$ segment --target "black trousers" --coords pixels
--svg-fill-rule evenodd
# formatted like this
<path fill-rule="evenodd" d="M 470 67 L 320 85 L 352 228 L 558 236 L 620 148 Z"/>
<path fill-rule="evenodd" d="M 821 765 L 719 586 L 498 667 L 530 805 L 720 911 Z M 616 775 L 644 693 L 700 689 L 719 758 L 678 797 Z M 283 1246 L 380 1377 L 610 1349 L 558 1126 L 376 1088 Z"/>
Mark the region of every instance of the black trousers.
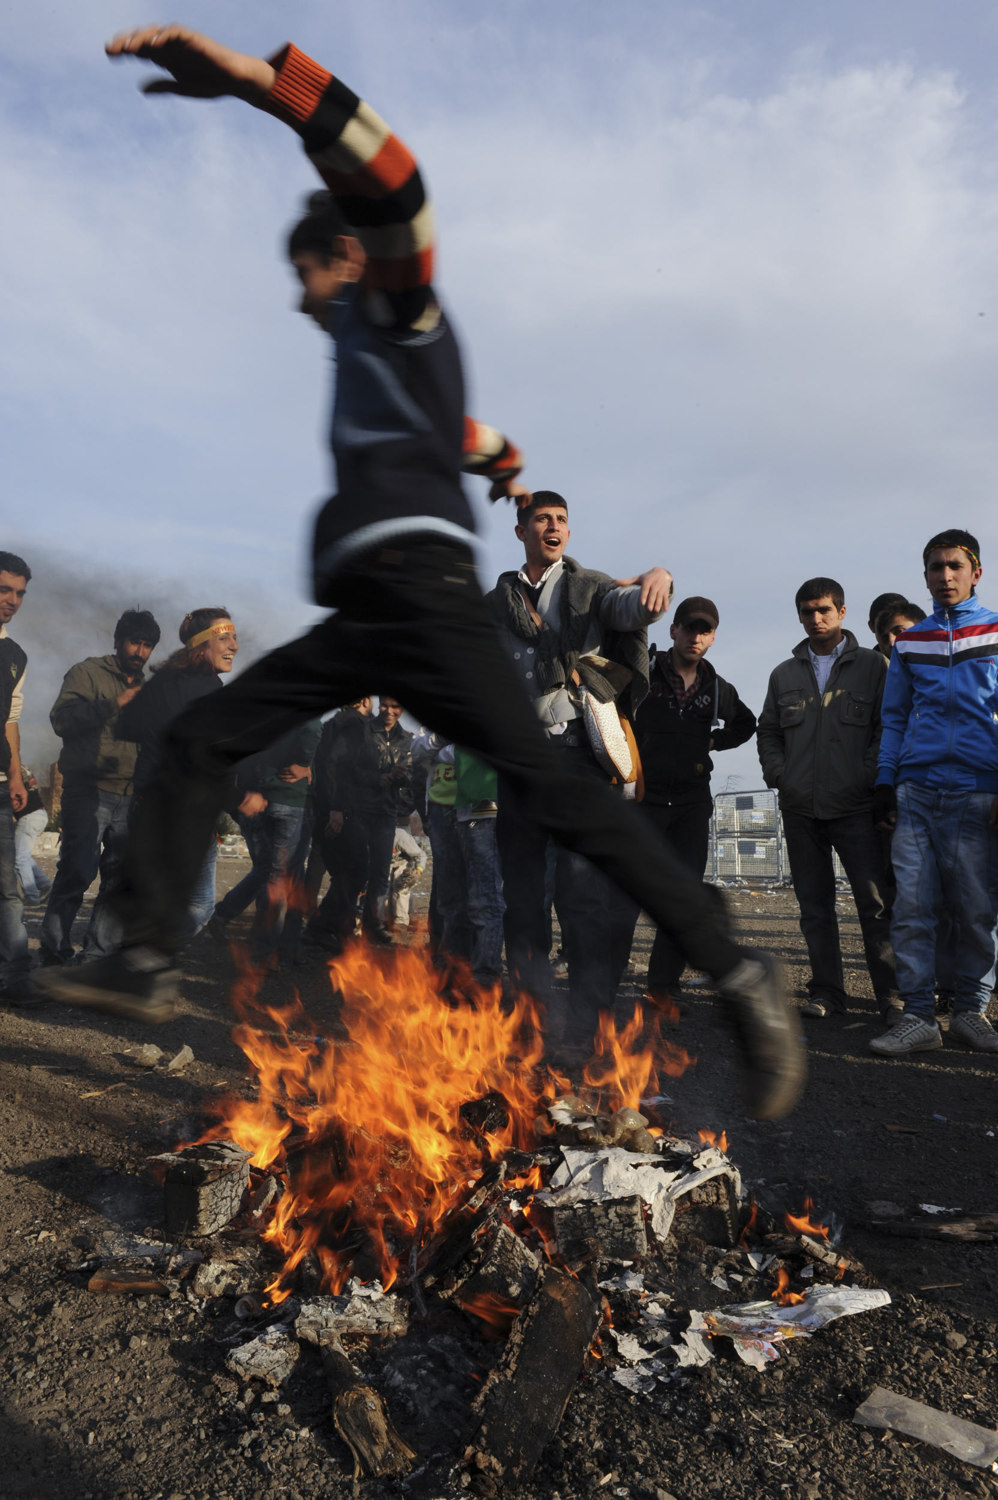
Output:
<path fill-rule="evenodd" d="M 710 799 L 700 801 L 666 805 L 641 803 L 641 812 L 665 844 L 677 857 L 695 880 L 703 881 L 709 852 L 709 830 L 713 805 Z M 674 993 L 678 991 L 686 960 L 683 948 L 668 930 L 659 926 L 650 956 L 647 980 L 649 988 Z"/>
<path fill-rule="evenodd" d="M 373 692 L 391 693 L 425 724 L 483 757 L 502 774 L 525 815 L 562 844 L 591 860 L 675 938 L 691 964 L 719 978 L 731 972 L 742 957 L 702 889 L 633 810 L 599 782 L 566 772 L 560 757 L 551 750 L 502 647 L 478 582 L 469 548 L 425 537 L 406 539 L 358 558 L 338 580 L 338 609 L 302 637 L 269 653 L 223 690 L 199 700 L 170 726 L 162 763 L 131 831 L 115 903 L 128 945 L 147 944 L 170 955 L 179 949 L 187 900 L 224 800 L 232 765 L 319 714 Z"/>

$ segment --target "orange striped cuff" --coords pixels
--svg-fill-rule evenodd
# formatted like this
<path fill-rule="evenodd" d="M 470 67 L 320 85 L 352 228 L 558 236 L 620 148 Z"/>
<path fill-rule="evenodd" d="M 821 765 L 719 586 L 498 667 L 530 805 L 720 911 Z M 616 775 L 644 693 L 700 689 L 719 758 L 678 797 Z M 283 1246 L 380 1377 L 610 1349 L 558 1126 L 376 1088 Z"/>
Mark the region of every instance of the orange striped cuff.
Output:
<path fill-rule="evenodd" d="M 289 44 L 270 61 L 277 71 L 277 79 L 268 98 L 268 108 L 292 123 L 302 124 L 308 121 L 315 112 L 333 75 L 293 45 Z"/>

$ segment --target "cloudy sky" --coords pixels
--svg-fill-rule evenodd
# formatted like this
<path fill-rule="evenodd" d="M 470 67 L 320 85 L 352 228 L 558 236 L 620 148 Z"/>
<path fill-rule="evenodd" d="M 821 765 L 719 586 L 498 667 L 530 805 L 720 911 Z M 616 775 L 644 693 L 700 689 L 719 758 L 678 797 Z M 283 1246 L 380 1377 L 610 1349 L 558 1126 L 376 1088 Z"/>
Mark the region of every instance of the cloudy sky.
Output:
<path fill-rule="evenodd" d="M 998 467 L 995 10 L 989 0 L 794 0 L 618 0 L 612 7 L 585 0 L 367 0 L 363 6 L 197 0 L 176 16 L 248 51 L 268 52 L 290 36 L 370 101 L 419 155 L 438 210 L 441 288 L 464 339 L 473 413 L 507 430 L 528 453 L 527 481 L 569 497 L 575 557 L 617 575 L 664 561 L 683 594 L 711 595 L 722 617 L 712 660 L 758 712 L 769 671 L 801 637 L 792 606 L 796 586 L 816 572 L 838 577 L 862 643 L 870 598 L 888 588 L 926 601 L 918 563 L 924 539 L 947 523 L 976 530 L 984 550 L 982 597 L 998 606 L 998 554 L 991 496 Z M 310 620 L 304 571 L 311 512 L 330 487 L 323 435 L 331 369 L 323 339 L 291 309 L 295 293 L 280 252 L 284 228 L 313 177 L 292 133 L 241 105 L 141 97 L 142 64 L 106 62 L 100 43 L 118 28 L 161 18 L 128 0 L 49 0 L 7 16 L 0 62 L 0 194 L 7 231 L 0 242 L 0 392 L 5 482 L 3 546 L 27 556 L 36 576 L 14 632 L 32 655 L 26 756 L 47 759 L 46 714 L 66 665 L 105 646 L 120 608 L 152 602 L 170 636 L 189 607 L 222 602 L 236 613 L 247 659 Z M 510 514 L 480 502 L 487 578 L 518 558 Z M 752 749 L 721 758 L 714 787 L 761 784 Z"/>

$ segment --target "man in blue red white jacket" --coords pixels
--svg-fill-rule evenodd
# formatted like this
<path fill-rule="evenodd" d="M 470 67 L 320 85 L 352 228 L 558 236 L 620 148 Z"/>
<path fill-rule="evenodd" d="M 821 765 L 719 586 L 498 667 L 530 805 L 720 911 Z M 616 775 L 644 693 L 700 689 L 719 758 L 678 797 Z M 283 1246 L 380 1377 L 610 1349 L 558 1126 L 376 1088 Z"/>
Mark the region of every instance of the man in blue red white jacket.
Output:
<path fill-rule="evenodd" d="M 257 661 L 232 687 L 203 699 L 171 726 L 162 763 L 136 815 L 114 904 L 125 936 L 121 955 L 73 970 L 46 971 L 45 990 L 58 999 L 152 1022 L 170 1018 L 178 1002 L 179 925 L 234 764 L 320 713 L 360 698 L 376 683 L 447 739 L 459 741 L 505 774 L 527 813 L 554 837 L 596 864 L 679 941 L 689 962 L 714 976 L 742 1050 L 749 1110 L 761 1119 L 786 1114 L 798 1097 L 805 1073 L 803 1048 L 771 958 L 739 948 L 702 890 L 606 786 L 565 774 L 503 652 L 474 570 L 472 509 L 460 483 L 462 470 L 489 476 L 494 498 L 527 496 L 513 481 L 522 464 L 512 443 L 465 416 L 461 354 L 434 287 L 434 219 L 421 174 L 410 152 L 373 109 L 324 68 L 289 44 L 268 59 L 237 52 L 179 24 L 126 31 L 107 45 L 110 56 L 142 57 L 164 69 L 149 91 L 198 98 L 235 96 L 295 130 L 326 186 L 291 233 L 288 252 L 302 288 L 301 309 L 336 341 L 338 365 L 330 435 L 339 488 L 317 518 L 313 563 L 316 599 L 334 610 L 308 634 Z M 671 581 L 655 568 L 641 579 L 641 604 L 651 606 Z"/>
<path fill-rule="evenodd" d="M 929 618 L 896 637 L 881 709 L 883 730 L 874 795 L 874 817 L 879 826 L 893 829 L 892 858 L 897 884 L 891 931 L 904 1018 L 892 1029 L 870 1041 L 871 1050 L 890 1057 L 943 1046 L 934 1006 L 936 934 L 941 895 L 957 923 L 955 989 L 949 1035 L 977 1051 L 998 1052 L 998 1034 L 984 1016 L 995 980 L 998 891 L 998 615 L 981 605 L 974 591 L 982 573 L 978 540 L 967 531 L 951 528 L 933 537 L 923 551 L 926 582 L 937 607 Z"/>

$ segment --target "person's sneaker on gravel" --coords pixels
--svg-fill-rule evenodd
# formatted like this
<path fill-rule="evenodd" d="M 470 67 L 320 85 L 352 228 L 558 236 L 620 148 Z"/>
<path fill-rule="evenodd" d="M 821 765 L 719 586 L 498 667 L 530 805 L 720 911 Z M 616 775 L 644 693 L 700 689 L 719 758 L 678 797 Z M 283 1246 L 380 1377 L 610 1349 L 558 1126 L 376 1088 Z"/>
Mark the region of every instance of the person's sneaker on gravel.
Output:
<path fill-rule="evenodd" d="M 70 1005 L 103 1011 L 152 1024 L 168 1021 L 176 1014 L 179 1000 L 178 984 L 179 975 L 166 956 L 153 949 L 139 946 L 77 967 L 53 968 L 40 973 L 36 980 L 38 987 L 49 997 Z"/>
<path fill-rule="evenodd" d="M 949 1035 L 974 1050 L 986 1052 L 998 1052 L 998 1033 L 984 1015 L 974 1012 L 953 1012 L 950 1017 Z"/>
<path fill-rule="evenodd" d="M 806 994 L 799 1008 L 800 1014 L 814 1018 L 822 1018 L 830 1014 L 845 1014 L 845 1008 L 841 1003 L 829 996 Z"/>
<path fill-rule="evenodd" d="M 745 1075 L 746 1106 L 751 1117 L 762 1120 L 777 1119 L 788 1113 L 800 1097 L 806 1076 L 806 1054 L 797 1016 L 786 1001 L 777 963 L 769 954 L 744 949 L 744 956 L 737 968 L 717 984 L 741 1048 Z"/>
<path fill-rule="evenodd" d="M 881 1024 L 888 1028 L 896 1026 L 901 1020 L 904 1014 L 903 1003 L 899 1000 L 879 1006 L 879 1017 Z"/>
<path fill-rule="evenodd" d="M 873 1038 L 869 1043 L 869 1049 L 881 1055 L 899 1056 L 914 1052 L 933 1050 L 943 1047 L 942 1038 L 939 1027 L 935 1021 L 928 1021 L 917 1015 L 904 1013 L 899 1020 L 881 1035 Z"/>

